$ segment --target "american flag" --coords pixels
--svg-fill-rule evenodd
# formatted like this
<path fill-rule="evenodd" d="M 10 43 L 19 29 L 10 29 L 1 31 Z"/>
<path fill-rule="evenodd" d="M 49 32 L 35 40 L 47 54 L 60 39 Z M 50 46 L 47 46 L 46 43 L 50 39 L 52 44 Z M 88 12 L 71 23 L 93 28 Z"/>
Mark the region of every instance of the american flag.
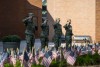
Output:
<path fill-rule="evenodd" d="M 69 56 L 70 52 L 65 51 L 63 52 L 64 58 L 65 59 Z"/>
<path fill-rule="evenodd" d="M 28 57 L 29 55 L 29 59 L 32 59 L 33 56 L 32 53 L 29 53 Z"/>
<path fill-rule="evenodd" d="M 58 56 L 56 51 L 52 51 L 52 60 L 57 58 L 57 56 Z"/>
<path fill-rule="evenodd" d="M 10 62 L 14 63 L 12 64 L 15 65 L 16 63 L 16 58 L 12 56 L 8 57 L 10 58 Z"/>
<path fill-rule="evenodd" d="M 98 53 L 100 56 L 100 50 L 99 48 Z"/>
<path fill-rule="evenodd" d="M 52 61 L 51 57 L 46 58 L 45 56 L 42 60 L 41 64 L 45 66 L 45 67 L 49 67 Z"/>
<path fill-rule="evenodd" d="M 34 63 L 39 64 L 38 57 L 39 56 L 34 56 L 36 57 L 32 57 L 29 59 L 29 63 Z"/>
<path fill-rule="evenodd" d="M 40 51 L 39 54 L 39 58 L 44 57 L 45 52 L 44 54 L 43 51 Z"/>
<path fill-rule="evenodd" d="M 8 54 L 7 53 L 3 53 L 0 60 L 0 67 L 4 67 L 4 65 L 5 59 L 6 59 Z"/>
<path fill-rule="evenodd" d="M 39 64 L 38 57 L 38 55 L 35 55 L 35 60 L 36 64 Z"/>
<path fill-rule="evenodd" d="M 3 62 L 0 62 L 0 67 L 4 67 Z"/>
<path fill-rule="evenodd" d="M 69 65 L 74 65 L 74 64 L 76 60 L 77 59 L 73 56 L 71 56 L 69 50 L 68 52 L 66 51 L 63 52 L 64 58 L 65 60 L 66 58 L 67 63 L 71 64 Z"/>
<path fill-rule="evenodd" d="M 83 55 L 81 48 L 78 53 L 79 56 Z"/>
<path fill-rule="evenodd" d="M 24 57 L 23 54 L 19 56 L 19 58 L 21 63 L 21 67 L 23 66 Z"/>
<path fill-rule="evenodd" d="M 74 64 L 76 60 L 76 58 L 69 55 L 67 59 L 66 58 L 67 62 L 68 63 L 71 65 L 75 65 Z"/>
<path fill-rule="evenodd" d="M 29 63 L 31 63 L 35 62 L 35 58 L 33 56 L 30 60 L 29 58 Z"/>
<path fill-rule="evenodd" d="M 28 57 L 29 55 L 28 66 L 31 67 L 32 63 L 36 60 L 35 59 L 32 54 L 33 53 L 29 53 Z"/>
<path fill-rule="evenodd" d="M 12 56 L 11 55 L 8 57 L 8 61 L 11 63 L 13 63 L 11 59 Z"/>
<path fill-rule="evenodd" d="M 31 52 L 29 55 L 29 61 L 27 61 L 31 64 L 34 63 L 39 64 L 38 57 L 38 55 L 35 55 L 34 58 Z"/>
<path fill-rule="evenodd" d="M 48 52 L 46 52 L 42 60 L 41 64 L 45 66 L 45 67 L 49 67 L 52 61 L 52 59 L 50 55 L 49 56 Z"/>
<path fill-rule="evenodd" d="M 92 48 L 92 55 L 95 54 L 95 50 L 96 49 Z"/>

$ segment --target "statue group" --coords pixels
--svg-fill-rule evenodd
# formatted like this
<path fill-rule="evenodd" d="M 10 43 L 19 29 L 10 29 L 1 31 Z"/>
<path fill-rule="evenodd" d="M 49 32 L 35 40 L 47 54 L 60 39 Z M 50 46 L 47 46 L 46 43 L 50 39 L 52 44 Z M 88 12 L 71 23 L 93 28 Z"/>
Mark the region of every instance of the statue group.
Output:
<path fill-rule="evenodd" d="M 24 23 L 26 28 L 25 33 L 26 37 L 27 49 L 28 53 L 31 49 L 32 50 L 33 45 L 34 47 L 35 37 L 35 31 L 37 30 L 37 26 L 35 21 L 34 20 L 34 16 L 36 16 L 32 13 L 29 13 L 27 17 L 24 19 L 23 20 Z M 59 46 L 60 48 L 61 43 L 62 29 L 62 25 L 60 23 L 60 18 L 57 18 L 55 22 L 55 24 L 53 24 L 54 31 L 54 35 L 53 39 L 55 46 L 55 47 L 57 51 Z M 44 47 L 49 45 L 48 44 L 49 39 L 48 38 L 49 34 L 49 30 L 48 19 L 44 20 L 45 21 L 41 24 L 41 28 L 42 30 L 40 35 L 41 45 L 42 45 L 41 48 L 46 48 Z M 66 48 L 67 50 L 69 45 L 71 48 L 72 38 L 73 33 L 72 32 L 71 19 L 70 19 L 66 22 L 68 23 L 63 26 L 64 27 L 66 31 L 65 36 Z"/>

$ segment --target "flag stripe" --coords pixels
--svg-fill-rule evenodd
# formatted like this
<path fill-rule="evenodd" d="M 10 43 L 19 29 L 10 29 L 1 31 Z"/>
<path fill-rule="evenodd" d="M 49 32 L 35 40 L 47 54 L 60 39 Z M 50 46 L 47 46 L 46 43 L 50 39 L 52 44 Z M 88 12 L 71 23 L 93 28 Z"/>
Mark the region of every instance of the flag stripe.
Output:
<path fill-rule="evenodd" d="M 67 56 L 69 57 L 66 59 L 69 64 L 73 65 L 75 62 L 75 58 L 71 56 Z"/>

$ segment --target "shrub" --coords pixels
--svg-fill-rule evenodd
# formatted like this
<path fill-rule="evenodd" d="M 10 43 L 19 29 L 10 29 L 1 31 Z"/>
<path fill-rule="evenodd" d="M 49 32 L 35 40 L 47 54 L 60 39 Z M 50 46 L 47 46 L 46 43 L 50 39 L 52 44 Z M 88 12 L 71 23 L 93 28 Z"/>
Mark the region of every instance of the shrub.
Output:
<path fill-rule="evenodd" d="M 4 36 L 2 39 L 3 42 L 20 42 L 20 37 L 17 35 L 7 35 L 9 36 Z"/>
<path fill-rule="evenodd" d="M 59 61 L 56 61 L 54 59 L 50 65 L 50 67 L 59 67 Z"/>
<path fill-rule="evenodd" d="M 17 60 L 16 63 L 15 67 L 21 67 L 21 65 L 20 60 Z"/>
<path fill-rule="evenodd" d="M 7 63 L 3 65 L 5 66 L 3 67 L 14 67 L 13 64 Z"/>
<path fill-rule="evenodd" d="M 55 61 L 54 59 L 50 65 L 50 67 L 66 67 L 67 65 L 67 63 L 65 59 L 61 60 L 63 61 Z"/>
<path fill-rule="evenodd" d="M 100 64 L 100 55 L 96 52 L 93 56 L 93 58 L 95 65 L 96 65 Z"/>
<path fill-rule="evenodd" d="M 67 63 L 65 59 L 59 62 L 59 67 L 66 67 L 67 65 Z"/>
<path fill-rule="evenodd" d="M 96 65 L 100 64 L 100 55 L 97 53 L 96 53 L 93 55 L 89 54 L 80 56 L 77 57 L 75 64 L 77 66 L 85 66 L 92 65 Z"/>
<path fill-rule="evenodd" d="M 39 65 L 35 64 L 31 64 L 33 65 L 30 67 L 45 67 L 43 65 L 37 64 Z"/>

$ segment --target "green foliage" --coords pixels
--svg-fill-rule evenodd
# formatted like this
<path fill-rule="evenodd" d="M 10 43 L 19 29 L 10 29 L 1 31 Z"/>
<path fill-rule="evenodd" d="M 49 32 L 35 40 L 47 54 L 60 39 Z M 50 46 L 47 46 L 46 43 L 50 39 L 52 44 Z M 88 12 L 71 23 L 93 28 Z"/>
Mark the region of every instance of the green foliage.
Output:
<path fill-rule="evenodd" d="M 45 67 L 43 65 L 37 64 L 39 65 L 35 64 L 31 64 L 33 65 L 30 67 Z"/>
<path fill-rule="evenodd" d="M 42 57 L 40 58 L 39 59 L 39 63 L 42 62 L 43 57 Z"/>
<path fill-rule="evenodd" d="M 100 64 L 100 55 L 96 52 L 93 56 L 93 58 L 95 65 L 96 65 Z"/>
<path fill-rule="evenodd" d="M 66 67 L 67 65 L 67 63 L 65 59 L 64 60 L 59 62 L 59 67 Z"/>
<path fill-rule="evenodd" d="M 3 67 L 14 67 L 13 64 L 7 63 L 3 65 L 5 66 Z"/>
<path fill-rule="evenodd" d="M 50 65 L 50 67 L 59 67 L 59 61 L 56 61 L 54 59 Z"/>
<path fill-rule="evenodd" d="M 50 67 L 66 67 L 67 65 L 67 63 L 65 59 L 61 60 L 63 61 L 55 61 L 54 59 L 50 65 Z"/>
<path fill-rule="evenodd" d="M 5 62 L 4 67 L 14 67 L 13 64 L 8 63 L 10 62 Z M 21 65 L 20 60 L 17 60 L 15 66 L 16 67 L 21 67 Z"/>
<path fill-rule="evenodd" d="M 32 66 L 30 67 L 45 67 L 43 65 L 39 64 L 32 64 Z M 39 57 L 39 63 L 41 63 L 43 58 L 42 56 L 40 59 Z"/>
<path fill-rule="evenodd" d="M 20 37 L 17 35 L 7 35 L 9 36 L 4 36 L 2 39 L 3 42 L 20 42 Z"/>
<path fill-rule="evenodd" d="M 21 65 L 20 60 L 17 60 L 16 63 L 15 67 L 21 67 Z"/>
<path fill-rule="evenodd" d="M 92 65 L 96 65 L 100 64 L 100 55 L 97 53 L 96 53 L 93 55 L 89 54 L 80 56 L 78 56 L 75 64 L 77 66 L 85 66 Z"/>

